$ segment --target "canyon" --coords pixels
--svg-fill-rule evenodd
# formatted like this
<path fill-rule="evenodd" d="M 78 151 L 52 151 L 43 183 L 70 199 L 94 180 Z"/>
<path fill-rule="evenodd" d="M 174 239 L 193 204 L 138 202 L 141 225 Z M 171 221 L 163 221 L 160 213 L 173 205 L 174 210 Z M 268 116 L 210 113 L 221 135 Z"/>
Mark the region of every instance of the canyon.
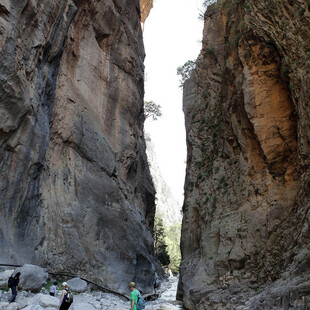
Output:
<path fill-rule="evenodd" d="M 147 156 L 144 128 L 144 52 L 142 27 L 153 6 L 153 0 L 41 0 L 1 0 L 0 8 L 0 263 L 21 265 L 27 263 L 40 265 L 50 272 L 75 274 L 120 293 L 128 293 L 127 282 L 136 281 L 147 292 L 151 291 L 156 274 L 161 274 L 161 269 L 154 257 L 153 233 L 156 194 Z M 218 309 L 254 310 L 259 309 L 308 309 L 310 305 L 310 112 L 310 5 L 308 0 L 220 0 L 208 7 L 204 15 L 202 49 L 190 78 L 184 84 L 183 107 L 185 118 L 188 151 L 181 242 L 182 258 L 177 296 L 187 310 Z M 166 221 L 171 224 L 181 218 L 175 211 L 178 203 L 167 199 L 169 192 L 159 173 L 155 180 L 163 210 L 168 203 Z M 157 170 L 155 156 L 150 143 L 149 160 Z"/>
<path fill-rule="evenodd" d="M 309 120 L 310 90 L 310 22 L 309 1 L 226 0 L 219 1 L 208 7 L 204 17 L 204 27 L 202 49 L 190 78 L 184 83 L 183 106 L 185 116 L 188 152 L 181 248 L 182 252 L 178 298 L 184 300 L 186 309 L 308 309 L 310 305 L 310 242 L 309 153 L 310 149 Z"/>

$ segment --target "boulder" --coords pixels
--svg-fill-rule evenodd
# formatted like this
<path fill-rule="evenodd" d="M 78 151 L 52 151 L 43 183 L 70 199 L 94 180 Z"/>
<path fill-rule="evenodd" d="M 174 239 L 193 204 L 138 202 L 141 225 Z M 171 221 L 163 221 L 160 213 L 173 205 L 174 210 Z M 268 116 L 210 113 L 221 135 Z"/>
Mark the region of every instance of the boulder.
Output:
<path fill-rule="evenodd" d="M 75 292 L 82 293 L 80 292 L 85 292 L 87 289 L 87 282 L 79 278 L 75 278 L 68 280 L 68 282 L 67 282 L 71 290 Z"/>
<path fill-rule="evenodd" d="M 19 310 L 18 304 L 14 303 L 11 303 L 7 305 L 4 309 L 9 310 Z"/>
<path fill-rule="evenodd" d="M 22 310 L 46 310 L 39 305 L 30 305 L 25 308 Z"/>
<path fill-rule="evenodd" d="M 52 308 L 57 308 L 59 304 L 59 299 L 58 297 L 54 297 L 49 295 L 44 295 L 42 294 L 39 299 L 39 303 L 43 308 L 54 307 Z"/>
<path fill-rule="evenodd" d="M 77 303 L 72 305 L 72 310 L 96 310 L 96 308 L 95 308 L 91 305 L 90 305 L 87 303 Z"/>
<path fill-rule="evenodd" d="M 48 273 L 42 268 L 34 265 L 26 264 L 20 268 L 16 269 L 14 275 L 18 272 L 21 272 L 19 287 L 24 290 L 29 291 L 36 293 L 41 291 L 43 285 L 46 281 L 48 277 Z"/>
<path fill-rule="evenodd" d="M 11 276 L 14 271 L 15 270 L 5 270 L 5 271 L 0 273 L 0 289 L 6 288 L 8 287 L 7 283 L 8 285 L 8 280 L 10 276 Z"/>

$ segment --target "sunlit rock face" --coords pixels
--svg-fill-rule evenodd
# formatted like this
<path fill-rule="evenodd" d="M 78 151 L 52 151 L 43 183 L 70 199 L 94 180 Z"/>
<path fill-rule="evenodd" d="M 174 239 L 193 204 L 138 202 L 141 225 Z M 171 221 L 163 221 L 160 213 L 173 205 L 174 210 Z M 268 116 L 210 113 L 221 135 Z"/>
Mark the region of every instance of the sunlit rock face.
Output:
<path fill-rule="evenodd" d="M 184 298 L 186 309 L 303 309 L 310 306 L 309 265 L 309 236 L 310 176 L 309 163 L 310 143 L 309 118 L 310 90 L 310 12 L 306 1 L 253 1 L 230 1 L 225 4 L 215 4 L 206 11 L 202 50 L 197 61 L 197 66 L 184 87 L 184 111 L 186 120 L 188 153 L 182 238 L 181 246 L 183 257 L 179 287 L 179 298 Z"/>
<path fill-rule="evenodd" d="M 151 10 L 153 7 L 153 0 L 140 0 L 141 14 L 141 22 L 144 23 L 149 15 Z"/>
<path fill-rule="evenodd" d="M 154 190 L 147 163 L 143 133 L 143 102 L 144 52 L 140 20 L 139 1 L 103 1 L 67 0 L 43 1 L 7 0 L 0 3 L 0 164 L 1 168 L 0 187 L 1 214 L 0 219 L 0 261 L 8 263 L 34 263 L 46 267 L 54 272 L 61 271 L 86 277 L 120 292 L 127 291 L 127 282 L 134 280 L 146 288 L 151 287 L 154 275 L 152 230 L 154 217 Z"/>

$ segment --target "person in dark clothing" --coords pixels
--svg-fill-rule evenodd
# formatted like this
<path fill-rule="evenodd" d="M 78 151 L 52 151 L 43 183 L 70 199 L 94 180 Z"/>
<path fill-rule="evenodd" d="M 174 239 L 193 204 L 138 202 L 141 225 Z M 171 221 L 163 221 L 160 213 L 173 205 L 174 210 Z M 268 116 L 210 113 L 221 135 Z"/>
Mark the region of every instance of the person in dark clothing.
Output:
<path fill-rule="evenodd" d="M 70 291 L 68 287 L 68 286 L 67 282 L 63 282 L 62 285 L 63 290 L 62 293 L 60 300 L 60 303 L 58 309 L 63 310 L 68 310 L 71 304 L 66 301 L 66 298 L 68 294 Z"/>
<path fill-rule="evenodd" d="M 18 290 L 19 280 L 21 274 L 19 271 L 14 277 L 13 282 L 11 287 L 12 295 L 10 299 L 9 300 L 10 303 L 15 301 L 17 294 Z"/>

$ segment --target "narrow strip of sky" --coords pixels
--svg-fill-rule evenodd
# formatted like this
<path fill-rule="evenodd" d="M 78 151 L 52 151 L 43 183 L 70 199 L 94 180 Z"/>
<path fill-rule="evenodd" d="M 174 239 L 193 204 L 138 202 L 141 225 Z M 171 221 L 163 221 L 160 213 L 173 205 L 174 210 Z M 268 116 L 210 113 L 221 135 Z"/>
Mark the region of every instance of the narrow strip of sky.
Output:
<path fill-rule="evenodd" d="M 182 90 L 179 86 L 179 78 L 176 74 L 177 67 L 184 64 L 188 60 L 195 60 L 200 52 L 201 44 L 203 23 L 198 18 L 200 8 L 203 0 L 155 0 L 153 8 L 145 24 L 144 31 L 144 38 L 146 53 L 146 87 L 145 100 L 154 102 L 162 106 L 163 117 L 157 121 L 146 120 L 146 131 L 149 132 L 154 143 L 159 163 L 159 166 L 166 181 L 176 198 L 182 201 L 186 162 L 186 139 L 184 123 L 184 118 L 182 110 Z"/>

